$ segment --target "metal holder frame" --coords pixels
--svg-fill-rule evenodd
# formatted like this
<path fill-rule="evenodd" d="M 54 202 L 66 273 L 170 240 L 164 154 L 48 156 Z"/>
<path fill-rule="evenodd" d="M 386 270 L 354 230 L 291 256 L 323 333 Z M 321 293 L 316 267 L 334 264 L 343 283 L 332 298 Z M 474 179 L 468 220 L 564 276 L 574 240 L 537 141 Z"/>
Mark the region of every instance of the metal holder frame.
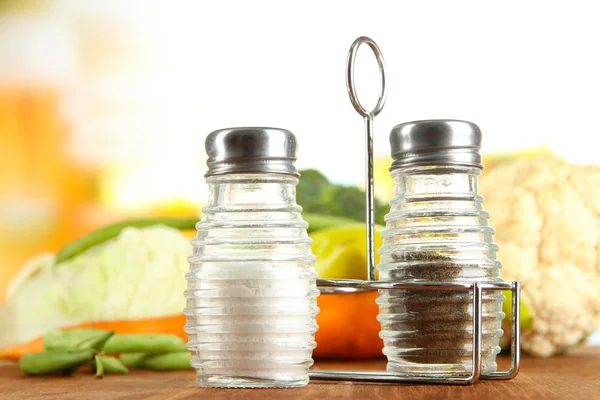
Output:
<path fill-rule="evenodd" d="M 520 367 L 520 282 L 485 283 L 479 282 L 403 282 L 375 281 L 374 219 L 373 144 L 373 119 L 382 109 L 386 100 L 385 66 L 382 54 L 377 45 L 372 39 L 362 36 L 353 42 L 348 55 L 346 81 L 350 100 L 355 109 L 365 119 L 366 159 L 366 177 L 365 181 L 367 242 L 367 281 L 357 280 L 335 280 L 319 279 L 317 284 L 321 293 L 350 293 L 377 290 L 395 290 L 399 289 L 449 291 L 471 291 L 473 296 L 473 338 L 472 369 L 469 375 L 440 374 L 436 375 L 403 374 L 384 372 L 348 371 L 325 370 L 309 372 L 309 377 L 314 380 L 362 382 L 369 383 L 404 383 L 427 384 L 468 385 L 481 380 L 510 380 L 518 374 Z M 495 291 L 508 290 L 512 291 L 512 315 L 511 366 L 509 370 L 487 374 L 482 374 L 482 293 L 486 290 Z M 358 49 L 362 43 L 367 44 L 375 54 L 381 76 L 381 91 L 376 107 L 371 111 L 366 110 L 358 99 L 354 84 L 354 63 Z"/>
<path fill-rule="evenodd" d="M 350 293 L 344 289 L 349 289 L 352 293 L 355 289 L 378 290 L 408 289 L 415 290 L 472 291 L 473 295 L 473 349 L 471 374 L 467 376 L 441 375 L 437 376 L 409 375 L 380 372 L 350 371 L 309 371 L 310 379 L 334 381 L 348 381 L 378 383 L 404 383 L 466 385 L 474 383 L 480 380 L 510 380 L 518 374 L 520 367 L 520 282 L 505 283 L 453 282 L 444 283 L 422 282 L 416 283 L 350 280 L 318 280 L 319 288 L 332 289 L 342 289 L 339 293 Z M 482 295 L 484 290 L 512 290 L 512 330 L 511 353 L 511 368 L 507 371 L 490 373 L 482 375 Z M 325 293 L 334 293 L 326 290 Z"/>

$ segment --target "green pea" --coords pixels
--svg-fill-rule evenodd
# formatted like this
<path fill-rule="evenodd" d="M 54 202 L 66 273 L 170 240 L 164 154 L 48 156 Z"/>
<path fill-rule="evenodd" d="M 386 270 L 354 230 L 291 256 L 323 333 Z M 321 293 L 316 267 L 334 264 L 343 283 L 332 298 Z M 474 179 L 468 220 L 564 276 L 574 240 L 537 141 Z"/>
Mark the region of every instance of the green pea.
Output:
<path fill-rule="evenodd" d="M 93 350 L 87 349 L 82 349 L 78 350 L 56 350 L 27 354 L 22 357 L 19 362 L 20 368 L 26 373 L 30 375 L 41 375 L 59 372 L 72 373 L 77 369 L 91 360 L 93 354 Z"/>
<path fill-rule="evenodd" d="M 125 365 L 118 359 L 113 357 L 99 355 L 95 355 L 94 366 L 96 370 L 96 377 L 102 377 L 105 373 L 112 374 L 127 374 L 129 371 Z"/>
<path fill-rule="evenodd" d="M 186 351 L 186 346 L 184 340 L 174 335 L 162 334 L 151 335 L 135 334 L 125 334 L 123 335 L 114 335 L 107 340 L 103 348 L 104 353 L 109 354 L 134 353 L 160 353 Z"/>
<path fill-rule="evenodd" d="M 135 227 L 140 228 L 157 225 L 162 225 L 182 230 L 187 229 L 195 229 L 195 225 L 199 219 L 196 218 L 150 218 L 146 219 L 141 219 L 125 221 L 106 226 L 87 235 L 86 235 L 62 248 L 57 254 L 55 260 L 55 265 L 75 257 L 88 249 L 103 243 L 119 235 L 121 231 L 128 227 Z"/>
<path fill-rule="evenodd" d="M 192 357 L 190 351 L 179 351 L 170 353 L 157 354 L 133 353 L 121 355 L 121 360 L 123 364 L 130 368 L 148 369 L 164 371 L 171 370 L 184 370 L 193 369 L 191 362 Z"/>
<path fill-rule="evenodd" d="M 72 349 L 88 349 L 101 350 L 104 345 L 109 338 L 114 335 L 114 331 L 106 331 L 90 328 L 88 329 L 75 329 L 62 331 L 50 332 L 43 337 L 43 342 L 45 350 Z"/>

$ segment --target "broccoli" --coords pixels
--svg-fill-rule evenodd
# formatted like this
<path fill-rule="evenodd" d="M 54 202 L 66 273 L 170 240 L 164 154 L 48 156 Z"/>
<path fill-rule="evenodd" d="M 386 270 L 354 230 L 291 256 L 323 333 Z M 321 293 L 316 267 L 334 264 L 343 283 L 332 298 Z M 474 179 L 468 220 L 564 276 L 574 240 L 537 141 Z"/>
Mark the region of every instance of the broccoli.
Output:
<path fill-rule="evenodd" d="M 297 187 L 297 203 L 302 206 L 304 211 L 308 213 L 316 213 L 344 217 L 358 221 L 365 221 L 365 195 L 364 191 L 357 187 L 340 185 L 332 183 L 320 172 L 314 169 L 300 171 L 302 177 Z M 375 214 L 375 222 L 384 225 L 384 216 L 389 210 L 389 205 L 383 204 L 376 199 L 374 204 Z"/>

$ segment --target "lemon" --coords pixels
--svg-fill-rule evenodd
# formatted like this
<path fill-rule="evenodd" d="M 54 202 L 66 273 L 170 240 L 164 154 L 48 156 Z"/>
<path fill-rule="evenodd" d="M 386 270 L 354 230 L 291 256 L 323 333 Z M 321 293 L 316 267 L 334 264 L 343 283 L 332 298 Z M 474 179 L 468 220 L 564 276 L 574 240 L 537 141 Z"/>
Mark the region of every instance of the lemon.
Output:
<path fill-rule="evenodd" d="M 383 157 L 379 156 L 374 159 L 374 196 L 380 201 L 387 204 L 394 195 L 394 181 L 390 174 L 389 169 L 392 163 L 392 158 L 388 156 Z"/>
<path fill-rule="evenodd" d="M 521 300 L 520 305 L 520 319 L 521 327 L 520 325 L 522 331 L 528 330 L 532 328 L 534 323 L 532 314 L 528 306 Z M 509 323 L 511 319 L 512 307 L 512 291 L 503 291 L 504 296 L 505 295 L 506 299 L 502 305 L 502 309 L 506 316 L 505 322 Z M 507 324 L 508 332 L 510 332 L 510 328 Z"/>
<path fill-rule="evenodd" d="M 367 272 L 366 229 L 364 224 L 357 223 L 348 225 L 315 231 L 309 235 L 313 240 L 312 250 L 316 257 L 315 267 L 321 279 L 356 279 L 367 280 Z M 381 226 L 375 225 L 375 257 L 376 265 L 379 261 L 379 255 L 377 251 L 381 245 Z"/>

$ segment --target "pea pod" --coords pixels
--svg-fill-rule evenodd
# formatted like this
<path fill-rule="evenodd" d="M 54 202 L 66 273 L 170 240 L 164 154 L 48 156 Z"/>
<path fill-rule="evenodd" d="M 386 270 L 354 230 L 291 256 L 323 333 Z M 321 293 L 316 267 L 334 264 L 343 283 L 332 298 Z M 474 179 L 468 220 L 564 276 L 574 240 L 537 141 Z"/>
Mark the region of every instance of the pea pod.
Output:
<path fill-rule="evenodd" d="M 96 370 L 96 377 L 102 377 L 105 373 L 112 374 L 127 374 L 129 371 L 125 365 L 118 359 L 113 357 L 98 355 L 96 355 L 93 363 Z"/>
<path fill-rule="evenodd" d="M 67 349 L 73 349 L 80 343 L 92 337 L 98 336 L 99 331 L 95 329 L 71 329 L 73 330 L 58 331 L 50 332 L 43 336 L 43 345 L 46 350 Z"/>
<path fill-rule="evenodd" d="M 130 368 L 149 369 L 162 371 L 173 370 L 184 370 L 193 369 L 191 362 L 192 357 L 190 351 L 179 351 L 168 353 L 158 354 L 136 353 L 122 354 L 121 357 L 123 364 Z"/>
<path fill-rule="evenodd" d="M 114 335 L 114 331 L 106 331 L 90 328 L 88 329 L 74 329 L 62 331 L 51 332 L 43 336 L 43 345 L 46 350 L 73 349 L 85 349 L 102 350 L 102 348 L 108 339 Z"/>
<path fill-rule="evenodd" d="M 30 375 L 41 375 L 59 372 L 64 372 L 68 374 L 72 373 L 78 368 L 87 363 L 92 359 L 93 354 L 93 350 L 87 349 L 81 349 L 79 350 L 56 350 L 27 354 L 22 357 L 19 362 L 20 368 L 26 373 Z"/>
<path fill-rule="evenodd" d="M 100 360 L 98 355 L 97 354 L 94 358 L 94 363 L 96 370 L 96 374 L 95 374 L 97 378 L 102 379 L 104 375 L 104 369 L 102 361 Z"/>
<path fill-rule="evenodd" d="M 96 246 L 116 237 L 127 227 L 135 227 L 140 228 L 157 225 L 162 225 L 182 230 L 189 229 L 195 229 L 195 225 L 199 219 L 195 218 L 149 218 L 147 219 L 140 219 L 125 221 L 106 226 L 78 239 L 62 248 L 57 254 L 55 260 L 55 264 L 59 264 L 72 258 L 95 246 Z"/>
<path fill-rule="evenodd" d="M 109 354 L 134 353 L 160 353 L 184 351 L 186 347 L 184 340 L 174 335 L 162 334 L 149 335 L 139 334 L 126 334 L 122 335 L 117 335 L 113 336 L 107 340 L 103 348 L 104 353 Z"/>
<path fill-rule="evenodd" d="M 82 341 L 76 345 L 76 348 L 81 349 L 88 349 L 90 348 L 94 350 L 98 350 L 98 351 L 102 350 L 106 342 L 114 335 L 114 331 L 105 331 L 107 332 L 102 332 L 95 336 Z"/>

